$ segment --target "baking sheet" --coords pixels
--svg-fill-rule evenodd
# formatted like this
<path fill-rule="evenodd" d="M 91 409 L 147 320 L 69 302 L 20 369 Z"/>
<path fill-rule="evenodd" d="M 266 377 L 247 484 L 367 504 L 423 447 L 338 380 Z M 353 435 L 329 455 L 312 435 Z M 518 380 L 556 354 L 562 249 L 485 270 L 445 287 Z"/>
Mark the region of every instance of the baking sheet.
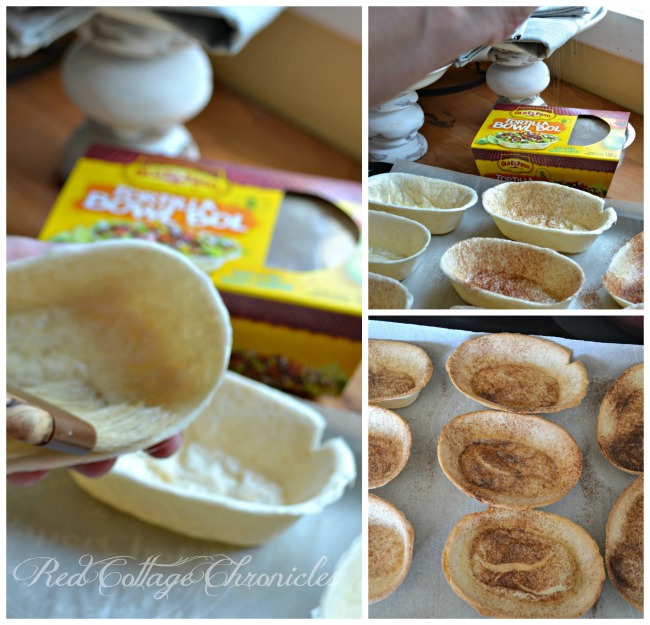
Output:
<path fill-rule="evenodd" d="M 479 196 L 478 203 L 466 211 L 457 229 L 447 235 L 433 235 L 428 248 L 418 261 L 411 275 L 402 282 L 414 296 L 413 309 L 441 309 L 467 305 L 454 290 L 450 282 L 440 269 L 440 258 L 447 249 L 459 241 L 473 237 L 487 237 L 504 238 L 488 213 L 483 209 L 481 198 L 484 191 L 501 183 L 495 180 L 407 161 L 397 160 L 391 171 L 409 173 L 456 182 L 474 188 Z M 601 234 L 593 245 L 584 252 L 567 256 L 579 264 L 585 273 L 585 284 L 569 308 L 576 309 L 621 309 L 602 284 L 602 277 L 607 270 L 612 257 L 628 240 L 643 230 L 643 204 L 606 199 L 606 206 L 612 206 L 617 214 L 617 222 L 612 228 Z"/>
<path fill-rule="evenodd" d="M 308 618 L 316 607 L 340 557 L 361 532 L 361 479 L 337 502 L 327 507 L 319 515 L 304 517 L 277 538 L 263 546 L 240 548 L 189 538 L 145 523 L 102 504 L 79 489 L 64 470 L 54 472 L 42 482 L 30 488 L 7 487 L 7 617 L 15 618 Z M 223 562 L 215 566 L 214 589 L 201 582 L 172 586 L 167 598 L 154 596 L 165 587 L 157 585 L 146 586 L 146 579 L 155 582 L 154 574 L 161 573 L 168 581 L 173 574 L 186 575 L 197 565 L 195 577 L 208 567 L 208 556 Z M 106 563 L 104 584 L 93 578 L 105 565 L 95 563 L 83 578 L 79 575 L 90 557 L 95 561 L 125 557 L 124 562 Z M 157 556 L 158 563 L 172 566 L 152 569 L 141 586 L 129 586 L 144 570 L 142 563 Z M 351 437 L 344 435 L 352 448 L 357 448 L 361 435 L 361 419 L 356 416 L 356 429 L 346 422 Z M 266 585 L 270 576 L 280 573 L 285 581 L 304 573 L 308 575 L 294 585 Z M 331 417 L 335 410 L 327 409 L 328 427 L 325 438 L 342 433 Z M 69 574 L 59 587 L 54 581 L 62 573 Z M 243 582 L 249 573 L 257 577 L 249 579 L 250 587 Z M 355 454 L 359 474 L 361 465 L 360 455 Z"/>
<path fill-rule="evenodd" d="M 391 502 L 403 512 L 414 528 L 413 561 L 404 583 L 385 600 L 369 606 L 369 617 L 376 618 L 482 618 L 471 606 L 454 594 L 443 575 L 441 557 L 445 541 L 456 523 L 467 514 L 483 510 L 487 507 L 458 490 L 444 474 L 437 460 L 437 440 L 442 427 L 455 416 L 486 408 L 456 391 L 445 369 L 445 362 L 457 346 L 478 333 L 369 320 L 368 338 L 401 340 L 415 344 L 426 350 L 433 363 L 433 377 L 411 406 L 395 410 L 410 424 L 413 439 L 410 459 L 402 472 L 391 483 L 370 492 Z M 607 461 L 598 448 L 596 432 L 599 407 L 605 393 L 623 371 L 644 359 L 642 346 L 598 343 L 554 338 L 548 339 L 574 350 L 572 360 L 580 360 L 586 367 L 590 382 L 587 395 L 578 407 L 542 416 L 566 429 L 575 438 L 583 455 L 583 474 L 578 484 L 560 501 L 540 509 L 566 517 L 583 527 L 597 542 L 604 557 L 605 527 L 609 512 L 619 493 L 637 477 L 617 469 Z M 641 614 L 621 598 L 607 578 L 600 598 L 584 618 L 643 618 Z"/>

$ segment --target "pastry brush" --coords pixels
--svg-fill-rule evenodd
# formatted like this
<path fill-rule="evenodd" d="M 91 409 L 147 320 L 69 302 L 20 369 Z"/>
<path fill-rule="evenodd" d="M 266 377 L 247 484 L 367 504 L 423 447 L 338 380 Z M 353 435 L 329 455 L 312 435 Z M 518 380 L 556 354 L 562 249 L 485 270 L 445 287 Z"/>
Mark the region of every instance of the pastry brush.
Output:
<path fill-rule="evenodd" d="M 96 432 L 94 427 L 89 423 L 65 410 L 29 393 L 8 382 L 6 408 L 7 437 L 37 446 L 41 446 L 72 454 L 83 455 L 92 450 L 96 441 Z"/>

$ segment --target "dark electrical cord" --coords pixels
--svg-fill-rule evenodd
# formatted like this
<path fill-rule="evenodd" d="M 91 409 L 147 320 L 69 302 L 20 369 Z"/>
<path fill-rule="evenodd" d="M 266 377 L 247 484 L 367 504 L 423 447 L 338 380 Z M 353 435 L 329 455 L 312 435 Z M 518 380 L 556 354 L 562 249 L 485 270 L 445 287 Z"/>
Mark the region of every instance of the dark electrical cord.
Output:
<path fill-rule="evenodd" d="M 45 48 L 24 59 L 14 60 L 8 63 L 6 78 L 7 84 L 12 84 L 35 75 L 50 68 L 58 64 L 66 49 L 70 39 L 65 39 L 56 42 Z"/>
<path fill-rule="evenodd" d="M 480 64 L 476 61 L 475 66 L 475 70 L 479 75 L 479 77 L 471 81 L 457 85 L 454 85 L 446 87 L 429 89 L 422 89 L 417 91 L 419 97 L 442 96 L 461 92 L 479 86 L 485 82 L 486 71 L 480 68 Z"/>

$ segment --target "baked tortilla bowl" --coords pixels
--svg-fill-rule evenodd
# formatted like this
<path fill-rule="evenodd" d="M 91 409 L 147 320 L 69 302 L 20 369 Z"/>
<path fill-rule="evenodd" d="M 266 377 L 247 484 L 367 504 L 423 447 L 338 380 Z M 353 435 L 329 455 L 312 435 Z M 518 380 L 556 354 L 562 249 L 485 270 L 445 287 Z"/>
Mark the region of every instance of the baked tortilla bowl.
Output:
<path fill-rule="evenodd" d="M 622 307 L 643 306 L 644 300 L 644 233 L 642 232 L 631 239 L 615 254 L 603 279 L 604 286 L 614 300 Z"/>
<path fill-rule="evenodd" d="M 382 275 L 368 272 L 368 307 L 373 310 L 382 309 L 410 309 L 413 303 L 413 297 L 410 291 L 402 284 L 397 280 Z"/>
<path fill-rule="evenodd" d="M 373 603 L 383 600 L 395 591 L 403 582 L 411 565 L 414 535 L 412 526 L 401 511 L 389 502 L 369 493 L 368 498 L 368 603 Z"/>
<path fill-rule="evenodd" d="M 329 619 L 361 619 L 362 615 L 364 602 L 362 590 L 363 566 L 363 553 L 362 536 L 360 535 L 352 543 L 336 564 L 334 572 L 333 583 L 327 585 L 321 598 L 318 608 L 312 611 L 312 618 Z"/>
<path fill-rule="evenodd" d="M 226 372 L 222 385 L 204 412 L 184 431 L 182 447 L 179 452 L 164 460 L 152 458 L 144 452 L 121 456 L 110 473 L 100 478 L 88 478 L 74 471 L 69 473 L 83 490 L 104 503 L 151 524 L 196 538 L 243 546 L 259 545 L 278 535 L 303 516 L 319 513 L 326 506 L 338 500 L 356 476 L 354 455 L 342 438 L 321 441 L 326 424 L 324 418 L 306 404 L 267 386 L 231 372 Z"/>
<path fill-rule="evenodd" d="M 398 414 L 390 410 L 376 406 L 369 406 L 368 415 L 368 488 L 373 489 L 383 486 L 399 475 L 409 459 L 412 440 L 410 427 Z"/>
<path fill-rule="evenodd" d="M 644 472 L 644 364 L 640 363 L 626 370 L 615 382 L 607 392 L 601 404 L 598 420 L 597 440 L 600 449 L 609 462 L 621 470 L 638 475 Z"/>
<path fill-rule="evenodd" d="M 368 181 L 368 197 L 369 209 L 386 212 L 416 221 L 425 226 L 433 234 L 445 234 L 454 230 L 459 224 L 465 211 L 479 201 L 476 191 L 466 186 L 451 182 L 417 175 L 397 172 L 389 172 L 370 177 Z"/>
<path fill-rule="evenodd" d="M 589 380 L 584 365 L 579 361 L 570 362 L 572 351 L 551 341 L 522 334 L 499 333 L 484 335 L 465 341 L 448 358 L 446 368 L 455 387 L 466 396 L 488 407 L 523 414 L 556 412 L 579 405 L 586 394 Z"/>
<path fill-rule="evenodd" d="M 425 350 L 409 343 L 388 340 L 370 339 L 368 343 L 368 400 L 370 404 L 391 409 L 405 407 L 413 403 L 417 398 L 420 392 L 428 383 L 433 371 L 433 365 Z"/>
<path fill-rule="evenodd" d="M 403 280 L 411 273 L 417 260 L 426 250 L 431 238 L 429 230 L 416 221 L 384 212 L 369 210 L 368 215 L 368 268 L 370 272 L 380 274 L 398 280 Z"/>
<path fill-rule="evenodd" d="M 460 297 L 468 304 L 482 308 L 503 309 L 543 309 L 568 308 L 584 284 L 584 272 L 577 263 L 552 250 L 528 244 L 493 238 L 472 238 L 458 242 L 445 251 L 440 260 L 440 267 Z"/>
<path fill-rule="evenodd" d="M 483 206 L 504 236 L 517 241 L 572 254 L 582 252 L 592 245 L 600 234 L 616 223 L 616 214 L 613 208 L 605 208 L 604 200 L 586 192 L 550 182 L 536 181 L 525 181 L 500 184 L 487 190 L 482 197 Z"/>
<path fill-rule="evenodd" d="M 453 591 L 482 615 L 500 618 L 577 618 L 589 610 L 599 598 L 605 577 L 605 568 L 597 544 L 583 528 L 566 518 L 537 510 L 514 510 L 491 508 L 485 511 L 468 515 L 462 518 L 450 533 L 443 550 L 442 561 L 443 572 Z"/>
<path fill-rule="evenodd" d="M 95 461 L 154 445 L 187 427 L 209 404 L 226 370 L 231 347 L 230 318 L 211 280 L 186 257 L 159 244 L 145 241 L 124 240 L 60 246 L 41 256 L 18 260 L 7 265 L 7 378 L 17 386 L 72 413 L 95 426 L 98 440 L 92 453 L 77 455 L 8 440 L 7 469 L 9 473 L 53 468 Z"/>
<path fill-rule="evenodd" d="M 644 611 L 644 560 L 643 556 L 644 522 L 644 479 L 641 475 L 619 495 L 609 515 L 606 527 L 606 555 L 605 560 L 608 577 L 620 595 L 637 610 Z"/>
<path fill-rule="evenodd" d="M 460 415 L 445 425 L 438 439 L 438 457 L 442 470 L 455 486 L 468 495 L 490 506 L 517 509 L 534 508 L 548 505 L 563 498 L 578 483 L 582 470 L 582 455 L 573 437 L 561 427 L 541 417 L 500 411 L 485 410 Z"/>

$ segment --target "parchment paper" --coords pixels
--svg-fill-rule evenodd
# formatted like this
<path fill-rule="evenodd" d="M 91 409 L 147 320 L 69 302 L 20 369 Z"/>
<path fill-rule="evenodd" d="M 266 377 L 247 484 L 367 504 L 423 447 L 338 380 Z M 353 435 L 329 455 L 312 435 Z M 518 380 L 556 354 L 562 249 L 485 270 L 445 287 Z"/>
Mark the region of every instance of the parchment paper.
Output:
<path fill-rule="evenodd" d="M 374 618 L 481 618 L 479 614 L 452 591 L 442 572 L 441 555 L 447 537 L 457 522 L 467 514 L 484 510 L 486 506 L 458 490 L 444 474 L 437 460 L 437 440 L 442 427 L 457 415 L 487 408 L 461 394 L 453 385 L 445 369 L 447 359 L 459 344 L 479 334 L 470 332 L 369 320 L 368 338 L 401 340 L 418 345 L 427 351 L 434 366 L 431 380 L 411 406 L 396 410 L 410 425 L 413 439 L 410 459 L 402 472 L 391 483 L 370 492 L 391 502 L 403 512 L 414 528 L 413 561 L 404 583 L 385 600 L 369 606 L 369 617 Z M 598 448 L 596 431 L 599 407 L 605 393 L 623 371 L 644 359 L 641 346 L 597 343 L 549 338 L 573 350 L 572 360 L 580 360 L 586 367 L 590 382 L 587 395 L 578 407 L 545 415 L 547 419 L 565 428 L 575 439 L 583 455 L 583 473 L 579 482 L 565 498 L 541 509 L 570 519 L 584 528 L 597 542 L 604 558 L 605 526 L 609 512 L 619 494 L 636 477 L 617 469 L 607 461 Z M 584 618 L 642 618 L 641 614 L 624 601 L 607 578 L 600 598 Z"/>
<path fill-rule="evenodd" d="M 64 470 L 58 470 L 37 485 L 29 488 L 7 486 L 7 617 L 13 618 L 308 618 L 317 606 L 326 587 L 317 584 L 318 576 L 327 575 L 321 582 L 329 581 L 339 558 L 361 532 L 361 479 L 337 502 L 327 507 L 318 515 L 302 518 L 283 534 L 259 548 L 239 548 L 190 538 L 147 524 L 103 504 L 81 491 Z M 174 574 L 184 575 L 197 566 L 195 577 L 207 567 L 205 555 L 232 558 L 215 567 L 214 586 L 207 595 L 205 584 L 200 582 L 173 586 L 167 598 L 154 598 L 162 586 L 127 587 L 129 573 L 137 578 L 143 571 L 142 563 L 155 556 L 170 567 L 152 569 L 147 580 L 153 584 L 156 571 L 167 578 Z M 358 449 L 361 436 L 361 420 L 358 415 L 326 408 L 328 427 L 325 438 L 343 435 L 353 449 Z M 95 561 L 122 556 L 130 558 L 125 565 L 117 564 L 108 568 L 104 588 L 97 579 L 84 584 L 70 577 L 84 569 L 79 560 L 84 557 Z M 304 573 L 298 585 L 264 585 L 276 573 L 282 574 L 285 581 Z M 34 571 L 43 567 L 47 558 L 55 558 L 60 568 L 36 578 Z M 56 585 L 56 576 L 68 572 L 67 581 L 74 585 Z M 257 576 L 250 587 L 242 584 L 249 573 Z M 90 580 L 102 567 L 96 564 L 85 577 Z M 359 475 L 362 459 L 356 454 Z M 197 558 L 184 563 L 177 562 L 188 558 Z M 343 433 L 337 426 L 345 422 Z"/>
<path fill-rule="evenodd" d="M 391 171 L 409 173 L 456 182 L 474 188 L 479 196 L 478 203 L 466 211 L 457 229 L 447 235 L 433 235 L 427 250 L 419 259 L 412 273 L 403 283 L 415 297 L 412 309 L 443 309 L 467 304 L 460 298 L 440 268 L 440 258 L 447 249 L 459 241 L 473 237 L 487 237 L 504 238 L 488 213 L 483 209 L 481 198 L 484 190 L 501 183 L 488 178 L 461 173 L 408 161 L 397 160 Z M 628 240 L 643 230 L 643 204 L 606 199 L 606 206 L 612 206 L 617 214 L 617 222 L 612 228 L 601 234 L 592 246 L 582 253 L 567 256 L 579 264 L 585 273 L 585 284 L 571 305 L 571 309 L 622 309 L 607 292 L 602 283 L 602 277 L 607 270 L 612 257 Z"/>

